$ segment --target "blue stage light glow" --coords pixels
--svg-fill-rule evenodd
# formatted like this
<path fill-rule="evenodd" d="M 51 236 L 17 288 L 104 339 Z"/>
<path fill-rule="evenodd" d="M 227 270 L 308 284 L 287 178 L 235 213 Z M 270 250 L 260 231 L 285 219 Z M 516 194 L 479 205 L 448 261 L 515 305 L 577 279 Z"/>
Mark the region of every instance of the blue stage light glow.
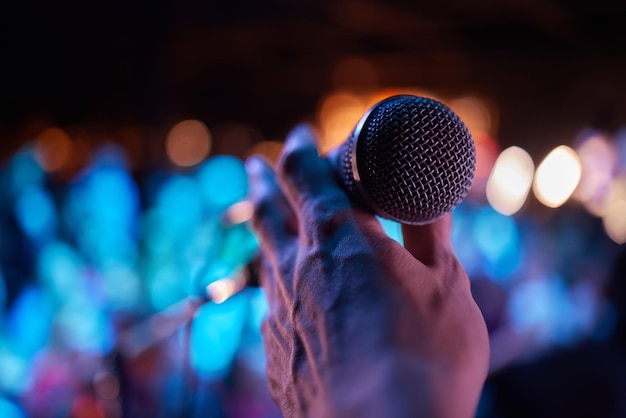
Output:
<path fill-rule="evenodd" d="M 181 300 L 188 295 L 188 282 L 181 275 L 181 268 L 178 263 L 171 260 L 161 259 L 150 260 L 150 264 L 146 266 L 146 273 L 145 273 L 150 301 L 153 307 L 157 311 L 161 311 L 173 305 Z"/>
<path fill-rule="evenodd" d="M 82 260 L 73 247 L 61 242 L 47 244 L 39 254 L 37 261 L 37 270 L 39 279 L 49 292 L 56 297 L 57 301 L 63 301 L 71 294 L 78 290 L 80 283 L 82 271 L 84 267 Z"/>
<path fill-rule="evenodd" d="M 71 187 L 63 215 L 65 225 L 76 236 L 81 252 L 98 263 L 105 262 L 109 259 L 119 259 L 131 264 L 136 256 L 135 247 L 140 209 L 137 185 L 124 166 L 123 155 L 112 151 L 101 153 L 93 166 L 81 173 Z"/>
<path fill-rule="evenodd" d="M 95 354 L 108 354 L 113 347 L 114 343 L 114 332 L 112 324 L 106 311 L 97 301 L 85 294 L 76 294 L 63 304 L 55 319 L 55 323 L 59 330 L 64 341 L 68 346 L 80 351 Z"/>
<path fill-rule="evenodd" d="M 261 325 L 266 316 L 269 309 L 267 299 L 262 288 L 249 288 L 245 291 L 249 299 L 249 312 L 248 319 L 247 334 L 243 334 L 248 337 L 242 344 L 242 357 L 246 360 L 248 365 L 260 375 L 265 375 L 266 360 L 264 348 L 261 337 Z"/>
<path fill-rule="evenodd" d="M 0 396 L 0 417 L 5 418 L 26 418 L 26 416 L 20 408 L 14 403 L 9 401 L 10 400 L 5 399 Z"/>
<path fill-rule="evenodd" d="M 222 210 L 246 197 L 248 190 L 248 179 L 246 171 L 242 161 L 232 156 L 223 155 L 211 158 L 200 167 L 197 175 L 202 188 L 202 195 L 206 206 L 211 209 Z"/>
<path fill-rule="evenodd" d="M 453 212 L 453 218 L 452 241 L 457 257 L 467 272 L 470 279 L 473 279 L 483 274 L 482 256 L 472 234 L 472 225 L 474 214 L 476 209 L 462 202 Z"/>
<path fill-rule="evenodd" d="M 221 247 L 220 261 L 225 263 L 233 269 L 239 268 L 251 261 L 254 256 L 257 252 L 259 247 L 258 239 L 247 224 L 238 224 L 227 229 L 224 235 Z"/>
<path fill-rule="evenodd" d="M 15 155 L 11 161 L 10 168 L 10 185 L 12 193 L 17 193 L 27 187 L 33 185 L 41 184 L 44 179 L 44 174 L 43 170 L 36 160 L 34 152 L 31 147 L 27 146 Z"/>
<path fill-rule="evenodd" d="M 39 244 L 42 244 L 54 238 L 56 234 L 57 220 L 57 214 L 55 205 L 52 198 L 47 191 L 38 185 L 31 185 L 20 191 L 15 202 L 14 211 L 15 216 L 18 223 L 26 235 L 33 241 Z"/>
<path fill-rule="evenodd" d="M 267 314 L 269 308 L 267 299 L 262 288 L 248 288 L 248 293 L 250 300 L 250 314 L 249 319 L 251 327 L 255 330 L 260 333 L 261 326 L 264 319 Z"/>
<path fill-rule="evenodd" d="M 6 321 L 7 335 L 12 343 L 16 352 L 27 358 L 31 358 L 47 345 L 49 338 L 54 315 L 54 309 L 52 300 L 44 290 L 35 286 L 29 286 L 22 291 L 7 314 Z"/>
<path fill-rule="evenodd" d="M 517 227 L 513 218 L 499 213 L 489 206 L 483 208 L 476 213 L 472 234 L 476 243 L 482 254 L 484 272 L 493 279 L 500 282 L 508 281 L 516 271 L 520 268 L 522 258 L 519 232 Z"/>
<path fill-rule="evenodd" d="M 192 284 L 191 292 L 197 295 L 207 296 L 207 286 L 216 281 L 226 278 L 232 278 L 233 275 L 237 273 L 237 268 L 242 266 L 235 266 L 220 260 L 214 260 L 207 264 L 199 273 Z"/>
<path fill-rule="evenodd" d="M 540 342 L 546 345 L 555 344 L 566 345 L 575 341 L 580 335 L 580 322 L 576 314 L 577 307 L 574 305 L 565 281 L 560 276 L 547 276 L 527 280 L 516 286 L 511 293 L 508 309 L 512 326 L 518 333 L 531 334 Z"/>
<path fill-rule="evenodd" d="M 103 280 L 104 294 L 107 300 L 108 308 L 115 310 L 121 309 L 126 310 L 135 308 L 141 302 L 142 294 L 142 286 L 138 271 L 132 266 L 115 261 L 111 261 L 101 268 L 100 274 Z"/>
<path fill-rule="evenodd" d="M 15 349 L 19 349 L 14 343 L 5 339 L 0 334 L 0 372 L 0 393 L 19 394 L 23 393 L 30 385 L 30 372 L 32 359 L 28 359 L 14 352 Z"/>
<path fill-rule="evenodd" d="M 233 360 L 239 346 L 247 314 L 247 297 L 243 294 L 236 294 L 220 304 L 212 303 L 207 303 L 200 308 L 192 324 L 191 345 L 190 349 L 192 364 L 200 374 L 207 378 L 221 378 L 227 371 Z"/>
<path fill-rule="evenodd" d="M 401 225 L 397 222 L 388 219 L 377 217 L 387 235 L 402 245 L 403 245 L 403 238 L 402 234 Z"/>
<path fill-rule="evenodd" d="M 178 175 L 168 179 L 162 186 L 157 197 L 157 208 L 161 227 L 173 238 L 189 236 L 200 223 L 202 219 L 202 203 L 200 199 L 201 192 L 196 181 L 191 178 L 182 175 Z"/>

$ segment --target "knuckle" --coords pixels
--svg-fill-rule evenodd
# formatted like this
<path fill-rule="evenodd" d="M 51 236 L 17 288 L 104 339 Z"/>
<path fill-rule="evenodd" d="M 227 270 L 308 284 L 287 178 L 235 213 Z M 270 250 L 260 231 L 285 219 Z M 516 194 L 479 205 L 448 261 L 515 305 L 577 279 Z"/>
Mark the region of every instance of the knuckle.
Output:
<path fill-rule="evenodd" d="M 293 148 L 286 151 L 282 156 L 278 164 L 278 172 L 282 175 L 291 176 L 299 170 L 305 160 L 308 153 L 308 150 L 304 148 Z"/>
<path fill-rule="evenodd" d="M 272 200 L 269 194 L 264 194 L 263 196 L 259 197 L 253 201 L 253 214 L 251 220 L 254 228 L 257 229 L 260 224 L 266 219 L 272 216 L 273 209 L 273 205 Z"/>
<path fill-rule="evenodd" d="M 313 202 L 307 205 L 307 210 L 310 215 L 310 221 L 305 223 L 305 230 L 308 236 L 313 237 L 328 237 L 333 235 L 352 220 L 351 212 L 348 207 L 341 207 L 338 202 L 328 199 L 323 199 L 320 201 Z"/>

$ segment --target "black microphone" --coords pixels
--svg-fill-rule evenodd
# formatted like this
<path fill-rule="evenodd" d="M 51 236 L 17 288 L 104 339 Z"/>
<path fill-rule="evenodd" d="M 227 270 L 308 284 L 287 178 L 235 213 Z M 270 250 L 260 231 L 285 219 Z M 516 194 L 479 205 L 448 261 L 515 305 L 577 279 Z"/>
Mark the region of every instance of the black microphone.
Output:
<path fill-rule="evenodd" d="M 431 223 L 453 209 L 466 197 L 474 177 L 476 161 L 474 142 L 467 128 L 458 116 L 445 105 L 433 99 L 409 95 L 397 95 L 380 101 L 363 116 L 347 140 L 328 155 L 342 184 L 353 200 L 380 216 L 406 224 L 417 225 Z"/>

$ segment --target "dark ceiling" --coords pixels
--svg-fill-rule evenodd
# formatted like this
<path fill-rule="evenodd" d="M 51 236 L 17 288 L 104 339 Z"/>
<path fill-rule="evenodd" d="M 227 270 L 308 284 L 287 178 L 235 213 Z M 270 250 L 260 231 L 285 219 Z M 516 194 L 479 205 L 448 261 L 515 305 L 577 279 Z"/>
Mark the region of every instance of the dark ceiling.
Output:
<path fill-rule="evenodd" d="M 477 94 L 491 98 L 499 107 L 500 121 L 497 135 L 501 143 L 525 145 L 533 153 L 543 153 L 551 143 L 568 143 L 585 126 L 593 125 L 610 130 L 626 123 L 626 2 L 508 1 L 478 1 L 444 0 L 427 2 L 350 0 L 329 1 L 247 0 L 214 2 L 161 0 L 137 2 L 113 0 L 94 2 L 62 2 L 24 1 L 0 12 L 1 55 L 0 104 L 0 130 L 3 154 L 16 146 L 24 126 L 35 117 L 62 126 L 85 123 L 119 126 L 126 124 L 166 125 L 183 117 L 195 117 L 211 125 L 228 119 L 257 126 L 266 138 L 279 138 L 295 123 L 314 114 L 319 99 L 335 87 L 331 75 L 335 64 L 346 57 L 366 58 L 376 70 L 378 86 L 419 86 L 444 94 Z M 358 76 L 349 88 L 360 88 Z"/>

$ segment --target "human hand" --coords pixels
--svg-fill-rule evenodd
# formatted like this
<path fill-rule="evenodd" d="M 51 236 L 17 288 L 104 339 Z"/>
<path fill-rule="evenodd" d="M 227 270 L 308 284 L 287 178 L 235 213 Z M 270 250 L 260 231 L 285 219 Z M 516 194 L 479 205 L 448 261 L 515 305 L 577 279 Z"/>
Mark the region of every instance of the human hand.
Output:
<path fill-rule="evenodd" d="M 262 282 L 268 298 L 269 311 L 262 328 L 267 360 L 267 371 L 271 393 L 286 417 L 469 417 L 473 416 L 487 371 L 489 351 L 486 325 L 471 295 L 467 275 L 455 256 L 450 240 L 451 219 L 449 215 L 427 226 L 402 226 L 404 247 L 387 236 L 374 215 L 354 206 L 337 183 L 329 162 L 318 155 L 314 133 L 302 124 L 289 134 L 276 174 L 261 158 L 253 157 L 247 163 L 251 188 L 250 196 L 255 208 L 253 226 L 260 239 L 264 260 Z"/>

